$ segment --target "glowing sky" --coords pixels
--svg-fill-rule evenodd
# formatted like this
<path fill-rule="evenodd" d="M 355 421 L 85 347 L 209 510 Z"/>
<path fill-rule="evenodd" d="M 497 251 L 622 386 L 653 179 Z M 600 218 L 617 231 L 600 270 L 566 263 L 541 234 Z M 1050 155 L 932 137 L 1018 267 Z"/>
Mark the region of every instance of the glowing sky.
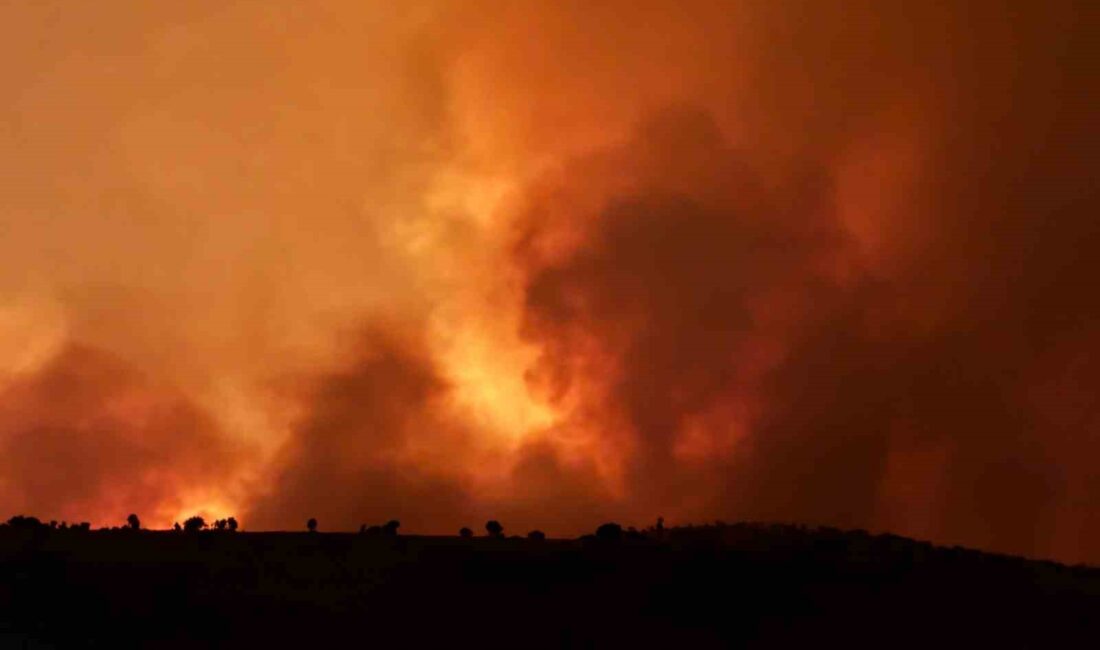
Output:
<path fill-rule="evenodd" d="M 1085 2 L 1054 0 L 1032 10 L 974 1 L 909 7 L 860 0 L 527 2 L 45 1 L 0 3 L 0 512 L 117 525 L 133 510 L 154 527 L 194 514 L 237 515 L 247 529 L 296 527 L 313 515 L 331 530 L 399 518 L 405 531 L 449 532 L 496 517 L 510 530 L 576 534 L 609 519 L 630 523 L 763 519 L 868 528 L 1016 553 L 1100 563 L 1100 320 L 1094 81 Z"/>

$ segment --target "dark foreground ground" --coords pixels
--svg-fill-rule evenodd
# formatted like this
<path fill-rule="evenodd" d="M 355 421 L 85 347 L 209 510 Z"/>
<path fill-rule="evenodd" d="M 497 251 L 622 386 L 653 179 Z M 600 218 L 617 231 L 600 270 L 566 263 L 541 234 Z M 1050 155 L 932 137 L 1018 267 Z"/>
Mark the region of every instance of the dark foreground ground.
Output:
<path fill-rule="evenodd" d="M 1100 642 L 1100 571 L 932 546 L 897 537 L 788 527 L 739 525 L 666 531 L 662 540 L 580 541 L 422 537 L 377 537 L 349 534 L 24 530 L 0 527 L 0 647 L 370 647 L 382 644 L 410 647 L 788 647 L 810 643 L 820 647 L 1097 647 Z"/>

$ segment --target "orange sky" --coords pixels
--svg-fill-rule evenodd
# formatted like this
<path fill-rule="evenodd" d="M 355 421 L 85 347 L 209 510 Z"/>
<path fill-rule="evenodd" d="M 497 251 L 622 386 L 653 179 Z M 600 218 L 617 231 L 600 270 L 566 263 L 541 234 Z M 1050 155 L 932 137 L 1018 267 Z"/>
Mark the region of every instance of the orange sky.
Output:
<path fill-rule="evenodd" d="M 114 0 L 91 4 L 69 0 L 0 5 L 0 197 L 0 512 L 114 525 L 135 510 L 149 526 L 165 526 L 193 512 L 238 516 L 246 528 L 298 527 L 310 515 L 332 530 L 398 517 L 410 531 L 448 532 L 495 516 L 511 529 L 575 535 L 611 518 L 631 523 L 766 519 L 860 527 L 1063 560 L 1100 562 L 1100 476 L 1092 462 L 1100 451 L 1100 306 L 1095 300 L 1097 226 L 1090 72 L 1083 3 L 1057 0 L 1027 11 L 974 1 L 907 9 L 860 1 L 693 2 L 420 2 L 191 2 L 180 8 Z"/>

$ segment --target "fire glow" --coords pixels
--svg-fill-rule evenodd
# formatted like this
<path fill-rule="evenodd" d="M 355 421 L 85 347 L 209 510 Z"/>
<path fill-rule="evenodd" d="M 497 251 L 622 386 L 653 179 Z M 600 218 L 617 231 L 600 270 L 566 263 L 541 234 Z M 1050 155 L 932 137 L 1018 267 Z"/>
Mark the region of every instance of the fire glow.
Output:
<path fill-rule="evenodd" d="M 1054 1 L 1036 16 L 962 3 L 912 8 L 803 2 L 438 2 L 395 10 L 394 3 L 194 3 L 134 10 L 130 3 L 12 3 L 0 10 L 5 85 L 0 246 L 0 511 L 115 525 L 133 510 L 150 526 L 166 527 L 190 514 L 236 515 L 247 529 L 294 527 L 314 515 L 330 530 L 399 517 L 404 529 L 441 534 L 489 517 L 558 534 L 576 534 L 610 518 L 641 524 L 747 518 L 861 527 L 1071 561 L 1098 560 L 1097 408 L 1088 398 L 1100 383 L 1099 311 L 1086 285 L 1100 270 L 1083 252 L 1099 241 L 1094 183 L 1083 170 L 1095 143 L 1085 97 L 1093 48 L 1071 2 Z"/>

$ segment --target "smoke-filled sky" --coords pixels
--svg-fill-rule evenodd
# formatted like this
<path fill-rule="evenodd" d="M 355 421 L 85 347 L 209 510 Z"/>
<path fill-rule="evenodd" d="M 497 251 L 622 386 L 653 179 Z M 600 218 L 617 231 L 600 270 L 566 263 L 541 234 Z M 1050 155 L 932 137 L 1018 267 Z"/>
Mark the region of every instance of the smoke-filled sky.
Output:
<path fill-rule="evenodd" d="M 510 531 L 573 535 L 610 520 L 637 525 L 747 519 L 857 527 L 1067 561 L 1100 562 L 1100 247 L 1094 38 L 1088 1 L 884 3 L 865 0 L 498 1 L 374 2 L 43 0 L 0 5 L 0 512 L 117 525 L 133 510 L 150 526 L 166 526 L 188 515 L 238 516 L 247 529 L 298 528 L 312 515 L 330 530 L 399 518 L 408 531 L 443 534 L 496 517 Z"/>

